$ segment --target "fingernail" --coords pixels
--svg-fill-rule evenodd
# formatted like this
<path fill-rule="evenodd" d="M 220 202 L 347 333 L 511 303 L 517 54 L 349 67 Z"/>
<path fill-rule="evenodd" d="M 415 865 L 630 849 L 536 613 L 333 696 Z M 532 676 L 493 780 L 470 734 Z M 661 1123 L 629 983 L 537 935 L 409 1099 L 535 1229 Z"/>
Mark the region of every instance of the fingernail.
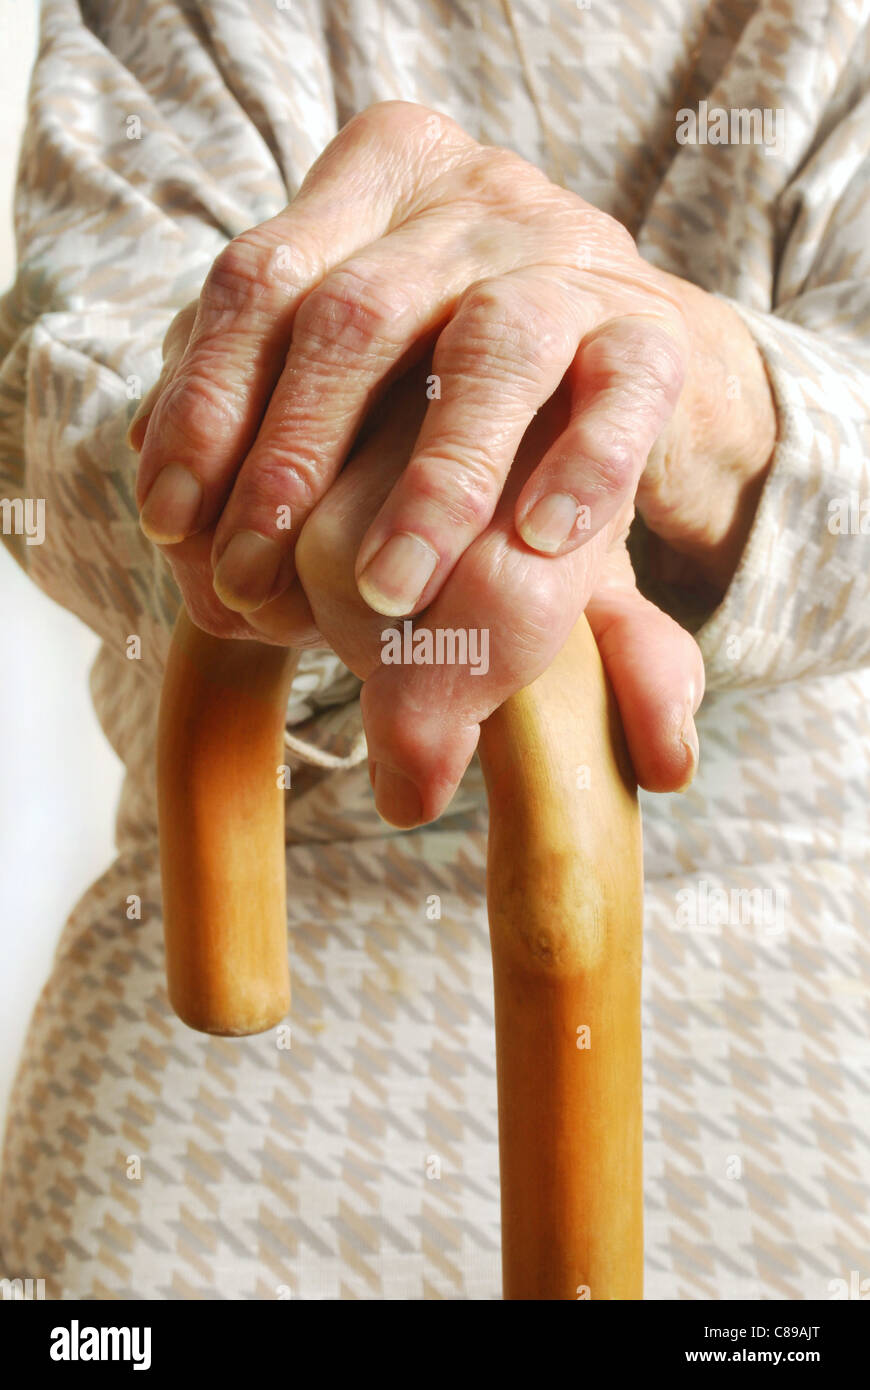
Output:
<path fill-rule="evenodd" d="M 677 791 L 686 792 L 694 779 L 699 762 L 700 750 L 699 741 L 690 703 L 680 734 L 680 741 L 689 755 L 690 763 L 687 777 L 683 784 L 679 787 Z"/>
<path fill-rule="evenodd" d="M 438 555 L 426 544 L 415 536 L 408 533 L 398 533 L 388 540 L 364 569 L 358 580 L 358 588 L 366 603 L 377 612 L 389 616 L 400 616 L 408 613 L 415 607 L 423 590 L 438 564 Z"/>
<path fill-rule="evenodd" d="M 222 552 L 214 571 L 213 586 L 217 595 L 225 606 L 235 611 L 248 612 L 260 607 L 271 595 L 283 557 L 283 547 L 274 539 L 265 537 L 251 530 L 243 530 L 234 534 Z"/>
<path fill-rule="evenodd" d="M 142 445 L 152 411 L 148 410 L 144 415 L 136 413 L 130 423 L 125 437 L 128 447 L 137 453 L 141 451 Z"/>
<path fill-rule="evenodd" d="M 422 802 L 417 788 L 409 778 L 379 763 L 375 763 L 373 783 L 376 805 L 379 815 L 390 824 L 399 828 L 410 828 L 419 824 L 422 816 Z"/>
<path fill-rule="evenodd" d="M 146 497 L 140 513 L 140 526 L 147 537 L 158 544 L 176 544 L 196 530 L 196 523 L 203 497 L 203 488 L 199 479 L 186 467 L 174 463 L 166 466 L 159 472 Z"/>
<path fill-rule="evenodd" d="M 554 493 L 540 500 L 519 525 L 520 534 L 530 547 L 547 552 L 555 552 L 568 538 L 575 524 L 578 514 L 578 504 L 574 498 L 566 494 Z"/>

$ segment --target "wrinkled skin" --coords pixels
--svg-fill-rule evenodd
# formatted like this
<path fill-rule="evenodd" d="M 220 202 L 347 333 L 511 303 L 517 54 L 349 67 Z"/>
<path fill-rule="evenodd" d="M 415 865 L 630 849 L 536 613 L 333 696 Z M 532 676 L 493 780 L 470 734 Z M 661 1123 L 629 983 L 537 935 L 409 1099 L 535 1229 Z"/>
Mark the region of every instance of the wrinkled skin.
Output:
<path fill-rule="evenodd" d="M 480 146 L 447 118 L 405 102 L 373 106 L 350 122 L 323 153 L 288 209 L 230 243 L 215 261 L 198 301 L 179 314 L 166 337 L 164 371 L 132 423 L 129 442 L 141 451 L 137 490 L 144 530 L 164 549 L 194 621 L 210 632 L 302 646 L 325 640 L 364 681 L 363 707 L 378 808 L 393 824 L 412 825 L 441 814 L 475 748 L 480 720 L 548 665 L 585 608 L 618 696 L 639 781 L 652 790 L 674 790 L 690 781 L 698 758 L 693 715 L 703 694 L 703 667 L 693 639 L 638 595 L 623 543 L 635 502 L 661 540 L 661 560 L 723 591 L 744 543 L 773 441 L 772 411 L 763 370 L 747 332 L 726 305 L 643 261 L 625 229 L 509 151 Z M 485 677 L 454 667 L 388 667 L 380 662 L 380 632 L 411 613 L 428 627 L 490 629 L 490 669 Z M 555 494 L 570 501 L 544 510 L 573 524 L 561 540 L 529 517 L 536 503 Z M 723 403 L 725 374 L 738 382 L 739 401 Z"/>

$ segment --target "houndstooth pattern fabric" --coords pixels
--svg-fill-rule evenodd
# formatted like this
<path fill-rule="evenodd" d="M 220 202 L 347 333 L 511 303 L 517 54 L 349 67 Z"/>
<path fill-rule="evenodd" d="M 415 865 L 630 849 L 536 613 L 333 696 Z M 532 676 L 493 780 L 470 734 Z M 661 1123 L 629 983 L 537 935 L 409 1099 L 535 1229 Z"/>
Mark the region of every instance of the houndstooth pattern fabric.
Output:
<path fill-rule="evenodd" d="M 0 497 L 46 499 L 45 544 L 3 537 L 38 585 L 85 620 L 104 640 L 91 682 L 103 728 L 129 768 L 117 821 L 118 859 L 73 910 L 23 1047 L 0 1170 L 0 1276 L 44 1278 L 51 1299 L 498 1298 L 500 1285 L 493 1011 L 484 893 L 486 811 L 476 758 L 445 818 L 420 832 L 392 833 L 375 814 L 364 763 L 357 681 L 330 653 L 306 653 L 287 709 L 294 783 L 287 795 L 288 934 L 295 990 L 290 1029 L 240 1041 L 200 1037 L 175 1019 L 165 997 L 153 772 L 156 705 L 178 594 L 160 555 L 138 531 L 126 423 L 159 369 L 163 334 L 228 239 L 281 209 L 340 124 L 374 100 L 401 97 L 450 113 L 476 138 L 509 146 L 629 225 L 644 255 L 736 305 L 767 363 L 780 420 L 776 456 L 745 551 L 723 604 L 698 627 L 709 690 L 698 719 L 703 763 L 689 794 L 644 800 L 646 886 L 644 964 L 646 1290 L 653 1299 L 826 1299 L 870 1276 L 870 813 L 870 541 L 868 461 L 870 226 L 870 5 L 843 0 L 487 1 L 46 0 L 18 179 L 18 280 L 0 306 Z M 675 113 L 701 105 L 783 111 L 783 146 L 676 142 Z M 141 638 L 141 660 L 126 658 L 129 636 Z"/>

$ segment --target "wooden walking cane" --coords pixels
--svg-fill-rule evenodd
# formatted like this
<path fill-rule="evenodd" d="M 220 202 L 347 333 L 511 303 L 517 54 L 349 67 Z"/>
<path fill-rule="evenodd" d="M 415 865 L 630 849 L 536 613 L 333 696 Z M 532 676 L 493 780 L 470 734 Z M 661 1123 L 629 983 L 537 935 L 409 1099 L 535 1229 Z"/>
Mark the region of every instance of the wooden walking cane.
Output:
<path fill-rule="evenodd" d="M 642 911 L 641 839 L 636 789 L 619 718 L 588 623 L 582 617 L 555 662 L 536 682 L 507 701 L 483 726 L 479 748 L 490 804 L 487 885 L 495 993 L 504 1298 L 509 1299 L 641 1299 L 642 1246 L 640 970 Z M 289 1007 L 283 796 L 278 784 L 286 703 L 298 654 L 263 644 L 213 638 L 196 629 L 183 610 L 175 630 L 163 686 L 158 737 L 158 799 L 168 986 L 171 1003 L 184 1022 L 206 1032 L 234 1035 L 263 1031 L 282 1021 Z"/>

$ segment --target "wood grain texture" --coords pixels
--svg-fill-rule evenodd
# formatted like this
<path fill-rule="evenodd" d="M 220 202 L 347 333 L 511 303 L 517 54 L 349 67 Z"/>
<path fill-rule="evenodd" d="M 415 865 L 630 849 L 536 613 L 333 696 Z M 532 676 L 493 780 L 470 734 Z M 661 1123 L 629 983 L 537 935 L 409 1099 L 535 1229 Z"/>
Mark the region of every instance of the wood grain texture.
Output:
<path fill-rule="evenodd" d="M 508 1299 L 641 1299 L 643 1291 L 642 1125 L 640 1001 L 642 914 L 642 854 L 636 789 L 617 710 L 589 626 L 583 617 L 556 661 L 535 683 L 508 700 L 484 725 L 479 749 L 490 801 L 487 890 L 495 989 L 504 1297 Z"/>
<path fill-rule="evenodd" d="M 495 990 L 504 1295 L 507 1299 L 641 1299 L 643 1265 L 640 992 L 642 877 L 640 820 L 635 785 L 618 713 L 585 617 L 548 671 L 496 711 L 482 728 L 480 752 L 490 803 L 487 890 Z M 158 799 L 169 998 L 188 1025 L 214 1034 L 263 1032 L 286 1016 L 290 1000 L 287 958 L 283 794 L 277 787 L 286 705 L 297 657 L 279 647 L 209 638 L 181 614 L 164 679 L 158 738 Z"/>
<path fill-rule="evenodd" d="M 182 610 L 174 632 L 162 689 L 157 756 L 158 808 L 168 991 L 173 1008 L 190 1027 L 209 1033 L 240 1035 L 265 1031 L 285 1017 L 290 1006 L 284 838 L 284 793 L 278 786 L 278 769 L 283 763 L 286 704 L 299 653 L 268 644 L 214 638 L 199 630 Z"/>

